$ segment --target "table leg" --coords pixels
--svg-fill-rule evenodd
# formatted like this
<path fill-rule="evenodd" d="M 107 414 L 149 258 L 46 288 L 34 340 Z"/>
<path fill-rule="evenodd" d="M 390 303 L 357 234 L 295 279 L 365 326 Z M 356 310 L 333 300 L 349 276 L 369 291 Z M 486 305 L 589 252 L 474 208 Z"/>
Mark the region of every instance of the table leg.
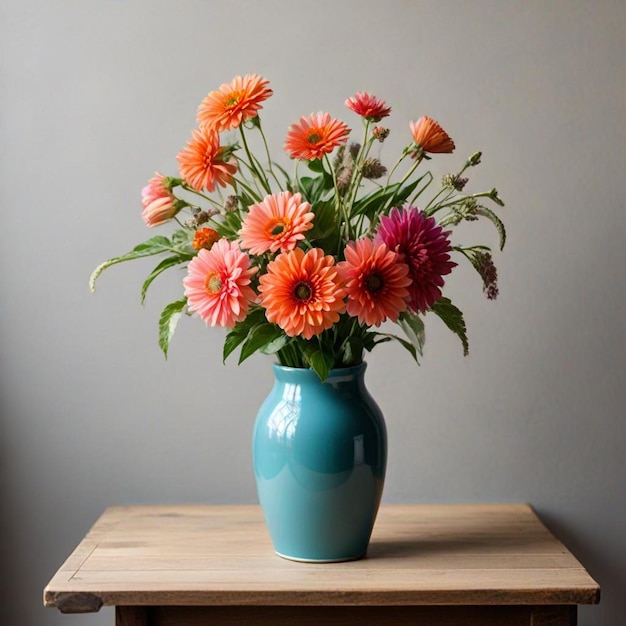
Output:
<path fill-rule="evenodd" d="M 572 606 L 534 606 L 531 615 L 531 626 L 577 626 L 577 605 Z"/>
<path fill-rule="evenodd" d="M 115 612 L 116 626 L 149 626 L 148 613 L 148 608 L 139 606 L 117 606 Z"/>

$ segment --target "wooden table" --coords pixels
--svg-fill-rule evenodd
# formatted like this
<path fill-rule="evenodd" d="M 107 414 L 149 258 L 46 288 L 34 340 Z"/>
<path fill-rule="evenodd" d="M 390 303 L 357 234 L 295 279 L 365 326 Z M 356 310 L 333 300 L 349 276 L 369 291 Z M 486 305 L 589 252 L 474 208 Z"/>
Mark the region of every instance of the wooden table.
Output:
<path fill-rule="evenodd" d="M 44 603 L 65 613 L 96 612 L 103 605 L 116 605 L 116 626 L 284 625 L 313 626 L 393 624 L 403 626 L 501 625 L 562 626 L 576 624 L 577 605 L 599 603 L 599 587 L 569 551 L 544 527 L 529 505 L 521 504 L 484 504 L 478 505 L 394 505 L 381 507 L 366 559 L 340 564 L 302 564 L 275 556 L 258 506 L 147 506 L 109 507 L 44 589 Z"/>

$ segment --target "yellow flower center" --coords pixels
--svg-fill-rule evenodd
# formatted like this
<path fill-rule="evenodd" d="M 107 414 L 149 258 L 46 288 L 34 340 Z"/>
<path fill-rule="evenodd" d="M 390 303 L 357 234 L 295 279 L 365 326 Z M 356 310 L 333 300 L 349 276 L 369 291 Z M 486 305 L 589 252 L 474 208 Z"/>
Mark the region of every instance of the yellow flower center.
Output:
<path fill-rule="evenodd" d="M 225 100 L 225 108 L 229 109 L 235 107 L 241 100 L 242 94 L 239 92 L 231 92 Z"/>
<path fill-rule="evenodd" d="M 222 281 L 220 277 L 217 272 L 211 271 L 207 276 L 205 282 L 205 288 L 208 294 L 216 294 L 220 292 L 222 285 Z"/>

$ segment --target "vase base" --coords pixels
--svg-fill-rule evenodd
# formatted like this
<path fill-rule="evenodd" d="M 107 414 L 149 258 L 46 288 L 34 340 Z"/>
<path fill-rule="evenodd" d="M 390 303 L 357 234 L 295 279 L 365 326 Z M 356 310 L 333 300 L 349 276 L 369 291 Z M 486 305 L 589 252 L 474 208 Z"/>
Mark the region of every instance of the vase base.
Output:
<path fill-rule="evenodd" d="M 276 555 L 284 559 L 297 562 L 306 563 L 317 564 L 332 563 L 336 563 L 360 560 L 365 557 L 366 553 L 361 553 L 357 555 L 353 556 L 349 556 L 331 559 L 321 559 L 307 558 L 292 556 L 275 551 Z"/>

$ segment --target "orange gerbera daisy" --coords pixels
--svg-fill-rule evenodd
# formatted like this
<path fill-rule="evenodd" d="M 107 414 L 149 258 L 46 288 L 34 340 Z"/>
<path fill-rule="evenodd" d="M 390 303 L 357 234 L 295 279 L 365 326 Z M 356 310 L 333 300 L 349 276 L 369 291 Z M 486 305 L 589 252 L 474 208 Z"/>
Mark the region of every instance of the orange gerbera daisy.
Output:
<path fill-rule="evenodd" d="M 407 309 L 409 293 L 407 287 L 412 282 L 408 276 L 409 268 L 405 263 L 400 262 L 396 253 L 388 249 L 385 244 L 375 244 L 369 239 L 365 238 L 354 242 L 350 242 L 345 249 L 345 261 L 338 264 L 348 292 L 347 311 L 350 316 L 357 317 L 362 325 L 379 325 L 386 320 L 397 321 L 399 314 Z"/>
<path fill-rule="evenodd" d="M 352 97 L 345 100 L 345 105 L 357 114 L 372 122 L 378 122 L 385 117 L 389 116 L 391 112 L 391 108 L 387 106 L 383 100 L 366 92 L 364 93 L 358 92 Z"/>
<path fill-rule="evenodd" d="M 187 145 L 177 156 L 180 174 L 187 184 L 199 192 L 205 189 L 211 193 L 217 185 L 224 187 L 230 183 L 237 169 L 237 163 L 232 157 L 232 148 L 220 146 L 218 133 L 207 128 L 201 128 L 192 130 L 192 138 Z"/>
<path fill-rule="evenodd" d="M 192 244 L 195 250 L 205 249 L 210 250 L 215 243 L 220 239 L 219 233 L 215 230 L 211 228 L 200 228 L 195 232 Z"/>
<path fill-rule="evenodd" d="M 260 277 L 260 303 L 266 308 L 266 318 L 281 327 L 288 336 L 301 336 L 308 339 L 331 327 L 345 310 L 345 291 L 341 284 L 333 257 L 325 254 L 321 248 L 314 248 L 305 253 L 300 247 L 291 251 L 279 254 L 267 267 L 267 273 Z"/>
<path fill-rule="evenodd" d="M 218 132 L 239 127 L 242 123 L 251 118 L 257 117 L 262 102 L 271 96 L 273 92 L 268 86 L 269 82 L 255 74 L 235 77 L 231 83 L 221 85 L 218 90 L 211 91 L 201 103 L 198 110 L 197 118 L 199 125 L 206 125 Z"/>
<path fill-rule="evenodd" d="M 433 153 L 452 153 L 455 148 L 454 142 L 436 121 L 427 116 L 423 116 L 416 122 L 410 122 L 410 127 L 413 138 L 418 147 L 424 152 Z"/>
<path fill-rule="evenodd" d="M 243 320 L 246 316 L 251 302 L 256 299 L 256 294 L 250 286 L 251 276 L 257 271 L 257 267 L 250 267 L 250 259 L 235 243 L 223 238 L 214 244 L 211 250 L 201 249 L 196 257 L 189 262 L 187 274 L 183 280 L 185 289 L 184 293 L 188 300 L 189 309 L 198 313 L 207 325 L 232 328 L 236 322 Z"/>
<path fill-rule="evenodd" d="M 242 247 L 250 250 L 251 254 L 262 254 L 267 251 L 276 252 L 279 248 L 283 252 L 294 249 L 299 241 L 305 238 L 304 232 L 312 228 L 314 215 L 311 211 L 311 205 L 307 202 L 303 202 L 300 193 L 293 194 L 287 190 L 277 194 L 269 195 L 260 203 L 251 205 L 239 234 L 242 240 Z"/>
<path fill-rule="evenodd" d="M 291 125 L 285 140 L 284 148 L 291 158 L 311 160 L 320 158 L 331 152 L 337 147 L 346 143 L 350 132 L 346 124 L 330 116 L 327 112 L 312 113 L 309 117 L 301 117 L 299 122 Z"/>

